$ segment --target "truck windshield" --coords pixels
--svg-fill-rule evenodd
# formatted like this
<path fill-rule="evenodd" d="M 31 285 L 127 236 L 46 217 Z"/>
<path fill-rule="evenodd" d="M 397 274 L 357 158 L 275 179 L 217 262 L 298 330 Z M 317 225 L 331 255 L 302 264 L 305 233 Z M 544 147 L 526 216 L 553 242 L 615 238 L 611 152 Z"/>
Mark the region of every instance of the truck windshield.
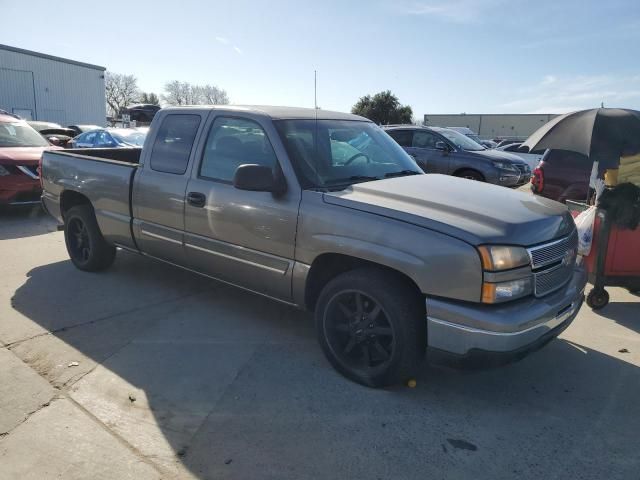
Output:
<path fill-rule="evenodd" d="M 12 122 L 10 123 L 0 123 L 0 147 L 42 147 L 50 145 L 42 136 L 26 123 L 22 122 Z"/>
<path fill-rule="evenodd" d="M 335 189 L 344 188 L 355 183 L 382 179 L 396 176 L 420 174 L 424 173 L 407 153 L 390 137 L 373 123 L 362 121 L 326 120 L 303 119 L 301 120 L 283 120 L 274 122 L 304 188 L 322 188 Z"/>

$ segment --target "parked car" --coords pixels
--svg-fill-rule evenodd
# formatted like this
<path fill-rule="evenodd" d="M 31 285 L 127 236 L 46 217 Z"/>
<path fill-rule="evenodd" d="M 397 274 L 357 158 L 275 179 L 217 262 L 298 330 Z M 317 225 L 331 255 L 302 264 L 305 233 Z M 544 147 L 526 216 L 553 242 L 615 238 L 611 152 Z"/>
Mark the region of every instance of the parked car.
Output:
<path fill-rule="evenodd" d="M 531 171 L 527 164 L 518 157 L 509 153 L 489 150 L 459 132 L 438 127 L 423 127 L 412 125 L 385 126 L 385 131 L 409 153 L 426 173 L 439 173 L 511 187 L 517 187 L 530 181 Z"/>
<path fill-rule="evenodd" d="M 538 166 L 539 162 L 543 159 L 545 152 L 539 153 L 530 153 L 526 147 L 522 148 L 522 142 L 513 143 L 505 145 L 496 148 L 496 150 L 511 153 L 519 157 L 528 164 L 532 171 Z"/>
<path fill-rule="evenodd" d="M 76 137 L 69 142 L 69 148 L 109 148 L 132 147 L 142 147 L 147 133 L 143 130 L 133 129 L 108 128 L 94 130 L 84 133 Z"/>
<path fill-rule="evenodd" d="M 79 135 L 86 132 L 94 130 L 103 128 L 102 126 L 96 125 L 92 125 L 89 124 L 85 125 L 71 125 L 67 127 L 75 132 L 75 136 Z"/>
<path fill-rule="evenodd" d="M 0 115 L 10 116 L 17 119 L 21 120 L 23 119 L 19 116 L 10 112 L 0 109 Z"/>
<path fill-rule="evenodd" d="M 0 207 L 35 204 L 40 203 L 41 189 L 38 170 L 38 161 L 45 150 L 58 148 L 53 146 L 26 122 L 11 115 L 0 114 Z"/>
<path fill-rule="evenodd" d="M 586 201 L 589 194 L 589 182 L 593 164 L 588 157 L 578 153 L 562 150 L 550 150 L 534 171 L 531 181 L 533 193 L 564 203 L 568 200 Z"/>
<path fill-rule="evenodd" d="M 495 148 L 497 145 L 497 143 L 490 140 L 485 140 L 480 138 L 479 135 L 474 132 L 470 128 L 464 127 L 445 127 L 445 128 L 456 131 L 470 138 L 481 145 L 488 149 Z"/>
<path fill-rule="evenodd" d="M 330 363 L 345 376 L 364 384 L 377 387 L 407 381 L 420 365 L 426 346 L 455 355 L 519 357 L 544 345 L 569 325 L 582 305 L 586 274 L 576 262 L 577 232 L 571 216 L 563 205 L 524 193 L 443 175 L 424 175 L 414 161 L 374 123 L 356 115 L 297 108 L 212 106 L 162 109 L 152 125 L 143 149 L 87 149 L 82 158 L 64 151 L 43 154 L 44 207 L 64 226 L 66 246 L 74 266 L 84 271 L 104 270 L 114 261 L 117 247 L 165 261 L 291 305 L 315 311 L 317 337 Z"/>
<path fill-rule="evenodd" d="M 27 121 L 28 124 L 42 135 L 47 141 L 53 145 L 62 146 L 66 146 L 69 141 L 76 135 L 74 130 L 62 127 L 61 125 L 52 122 L 34 121 Z"/>
<path fill-rule="evenodd" d="M 516 137 L 514 138 L 495 138 L 493 141 L 497 143 L 496 148 L 498 148 L 516 143 L 522 143 L 527 139 L 525 138 Z"/>
<path fill-rule="evenodd" d="M 126 114 L 130 115 L 130 119 L 138 122 L 149 123 L 152 121 L 155 115 L 161 108 L 160 106 L 152 104 L 135 104 L 137 105 L 132 105 L 125 108 L 119 114 Z"/>

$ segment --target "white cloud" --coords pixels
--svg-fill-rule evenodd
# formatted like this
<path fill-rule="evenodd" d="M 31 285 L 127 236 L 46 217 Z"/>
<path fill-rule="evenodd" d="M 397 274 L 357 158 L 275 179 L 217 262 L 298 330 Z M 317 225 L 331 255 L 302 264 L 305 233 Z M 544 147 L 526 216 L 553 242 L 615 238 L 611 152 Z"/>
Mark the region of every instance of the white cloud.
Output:
<path fill-rule="evenodd" d="M 553 75 L 546 75 L 543 79 L 541 83 L 541 85 L 550 85 L 556 82 L 558 78 Z"/>
<path fill-rule="evenodd" d="M 563 113 L 576 110 L 599 107 L 603 103 L 607 106 L 638 108 L 640 101 L 640 75 L 617 76 L 609 75 L 596 75 L 564 76 L 546 75 L 537 83 L 516 90 L 513 95 L 514 99 L 500 105 L 503 111 L 518 113 Z"/>
<path fill-rule="evenodd" d="M 215 39 L 218 42 L 223 45 L 228 46 L 228 48 L 232 48 L 237 54 L 242 55 L 244 54 L 243 50 L 239 47 L 235 45 L 232 46 L 232 43 L 230 39 L 226 37 L 220 36 L 216 36 Z"/>
<path fill-rule="evenodd" d="M 460 23 L 475 23 L 487 18 L 491 13 L 489 10 L 504 3 L 507 0 L 417 0 L 410 2 L 405 2 L 399 5 L 402 12 L 410 15 L 429 16 L 451 22 Z"/>

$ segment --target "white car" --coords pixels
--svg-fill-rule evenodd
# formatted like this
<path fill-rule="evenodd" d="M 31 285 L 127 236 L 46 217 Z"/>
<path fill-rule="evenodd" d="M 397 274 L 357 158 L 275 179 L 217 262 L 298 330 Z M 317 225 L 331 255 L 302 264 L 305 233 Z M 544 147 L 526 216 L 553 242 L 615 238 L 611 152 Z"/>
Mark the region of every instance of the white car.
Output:
<path fill-rule="evenodd" d="M 495 148 L 495 150 L 508 152 L 518 156 L 524 161 L 528 164 L 532 171 L 536 168 L 539 163 L 544 157 L 548 151 L 548 150 L 540 154 L 526 153 L 520 152 L 522 144 L 521 142 L 519 143 L 514 143 Z"/>

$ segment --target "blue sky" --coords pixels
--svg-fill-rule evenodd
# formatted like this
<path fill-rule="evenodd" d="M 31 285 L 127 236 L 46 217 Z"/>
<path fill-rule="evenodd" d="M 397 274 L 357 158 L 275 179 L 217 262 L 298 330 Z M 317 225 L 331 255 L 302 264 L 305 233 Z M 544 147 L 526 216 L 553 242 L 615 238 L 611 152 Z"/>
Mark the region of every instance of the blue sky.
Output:
<path fill-rule="evenodd" d="M 413 108 L 415 118 L 427 113 L 503 113 L 561 112 L 601 105 L 640 109 L 640 0 L 395 0 L 250 1 L 96 1 L 70 2 L 66 10 L 59 1 L 53 9 L 49 1 L 0 0 L 2 19 L 0 43 L 102 65 L 115 72 L 135 74 L 142 90 L 162 93 L 163 85 L 170 80 L 215 84 L 227 90 L 232 103 L 313 106 L 313 70 L 318 69 L 318 103 L 322 108 L 346 111 L 364 94 L 390 89 Z"/>

